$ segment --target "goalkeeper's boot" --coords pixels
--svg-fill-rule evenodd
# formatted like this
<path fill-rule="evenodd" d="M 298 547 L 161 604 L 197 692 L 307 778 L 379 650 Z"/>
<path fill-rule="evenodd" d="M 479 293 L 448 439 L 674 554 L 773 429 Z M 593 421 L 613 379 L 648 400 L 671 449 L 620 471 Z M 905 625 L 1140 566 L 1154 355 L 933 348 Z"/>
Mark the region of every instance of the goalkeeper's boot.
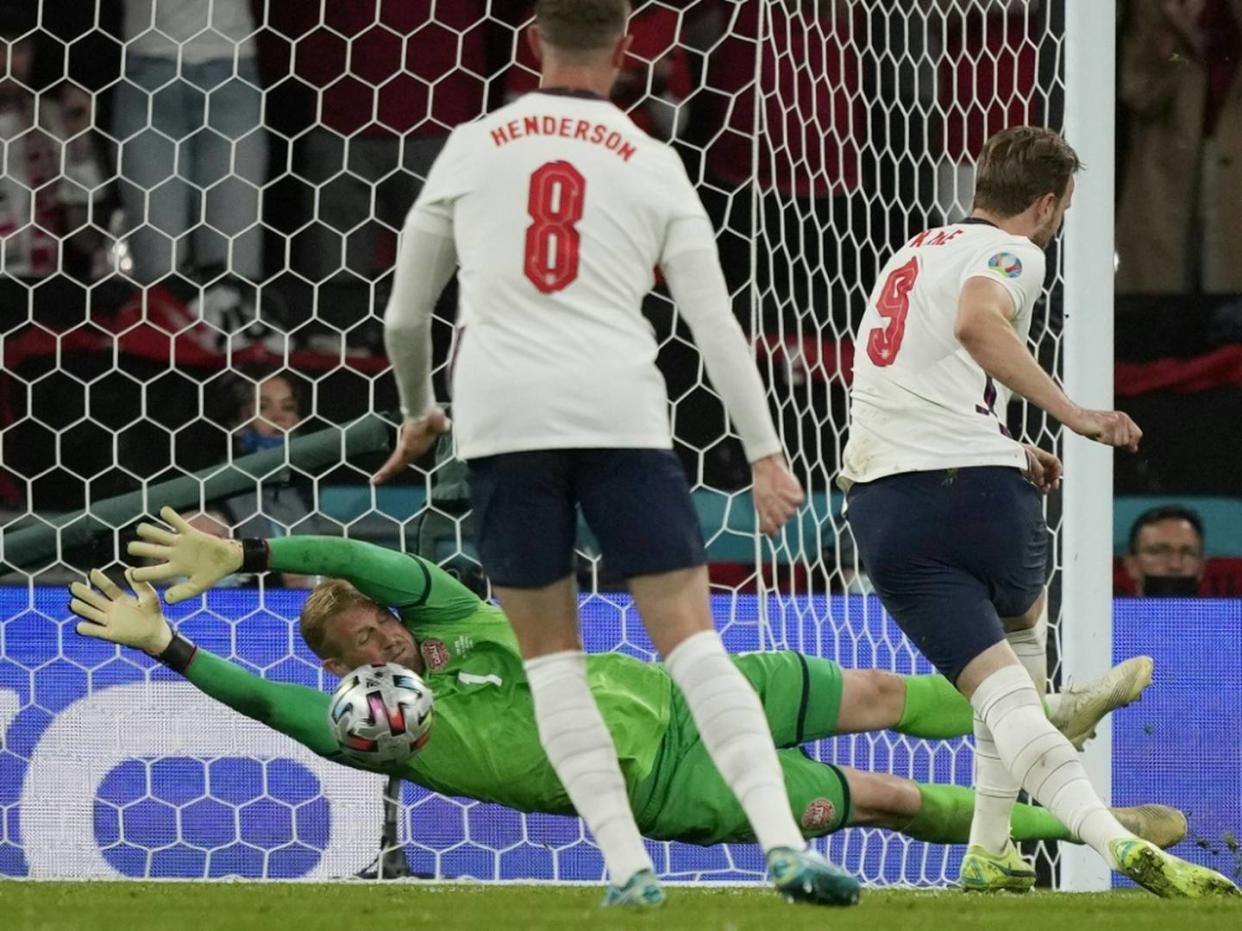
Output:
<path fill-rule="evenodd" d="M 1135 807 L 1115 808 L 1110 810 L 1124 828 L 1141 838 L 1150 842 L 1161 848 L 1166 849 L 1181 841 L 1186 835 L 1188 828 L 1186 816 L 1178 809 L 1159 804 L 1148 804 Z"/>
<path fill-rule="evenodd" d="M 1111 841 L 1109 846 L 1120 871 L 1142 887 L 1163 898 L 1238 897 L 1242 893 L 1234 883 L 1216 871 L 1187 862 L 1163 851 L 1150 842 L 1137 838 L 1122 838 Z"/>
<path fill-rule="evenodd" d="M 1111 711 L 1128 705 L 1139 698 L 1152 680 L 1153 660 L 1147 656 L 1138 656 L 1122 662 L 1100 677 L 1080 687 L 1071 687 L 1058 694 L 1058 702 L 1052 706 L 1048 716 L 1051 723 L 1079 750 L 1095 735 L 1098 722 Z"/>
<path fill-rule="evenodd" d="M 665 901 L 665 893 L 656 875 L 650 870 L 642 870 L 635 874 L 622 886 L 610 886 L 602 903 L 602 907 L 611 907 L 615 906 L 639 909 L 652 908 L 662 905 Z"/>
<path fill-rule="evenodd" d="M 1036 874 L 1033 868 L 1021 855 L 1010 840 L 1004 851 L 998 855 L 991 853 L 982 846 L 971 845 L 962 861 L 959 877 L 959 886 L 964 892 L 1001 892 L 1024 893 L 1032 889 L 1036 881 Z"/>
<path fill-rule="evenodd" d="M 798 850 L 786 847 L 776 847 L 767 853 L 767 863 L 769 875 L 776 889 L 787 901 L 796 902 L 800 901 L 826 905 L 854 905 L 860 900 L 861 888 L 856 879 L 835 866 L 820 854 L 810 849 Z"/>

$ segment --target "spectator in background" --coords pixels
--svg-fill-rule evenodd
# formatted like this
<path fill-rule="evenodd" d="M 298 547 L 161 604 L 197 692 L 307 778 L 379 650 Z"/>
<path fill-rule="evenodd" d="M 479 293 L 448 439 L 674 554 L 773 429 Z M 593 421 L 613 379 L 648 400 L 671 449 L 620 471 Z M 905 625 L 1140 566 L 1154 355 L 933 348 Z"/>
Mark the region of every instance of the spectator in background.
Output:
<path fill-rule="evenodd" d="M 1134 293 L 1160 293 L 1196 290 L 1212 293 L 1242 293 L 1242 98 L 1242 82 L 1238 76 L 1242 45 L 1242 0 L 1143 0 L 1131 3 L 1121 43 L 1120 99 L 1128 114 L 1129 139 L 1117 221 L 1118 291 Z"/>
<path fill-rule="evenodd" d="M 104 173 L 90 128 L 92 124 L 92 98 L 80 88 L 67 82 L 39 95 L 30 87 L 35 51 L 28 17 L 7 6 L 0 8 L 0 186 L 0 240 L 4 284 L 0 289 L 6 312 L 27 307 L 28 285 L 63 272 L 84 283 L 101 275 L 104 238 L 91 226 L 93 204 L 102 197 Z"/>
<path fill-rule="evenodd" d="M 175 272 L 197 272 L 206 281 L 224 271 L 256 283 L 262 274 L 262 229 L 260 225 L 260 190 L 266 179 L 267 141 L 262 125 L 262 92 L 256 63 L 255 26 L 248 0 L 125 0 L 123 29 L 125 44 L 124 75 L 115 100 L 114 134 L 120 144 L 119 170 L 136 280 L 147 285 Z"/>
<path fill-rule="evenodd" d="M 295 258 L 297 270 L 316 281 L 341 277 L 367 283 L 390 268 L 395 260 L 397 233 L 450 129 L 483 113 L 487 64 L 485 33 L 487 22 L 484 0 L 455 0 L 451 3 L 428 0 L 353 0 L 337 3 L 291 3 L 271 6 L 271 27 L 294 40 L 293 74 L 319 91 L 318 123 L 302 140 L 299 174 L 316 187 L 317 223 L 299 237 Z"/>
<path fill-rule="evenodd" d="M 1201 516 L 1192 509 L 1177 505 L 1166 505 L 1150 509 L 1139 516 L 1132 525 L 1129 536 L 1129 552 L 1123 562 L 1139 596 L 1193 596 L 1198 594 L 1205 570 L 1204 533 Z"/>
<path fill-rule="evenodd" d="M 238 378 L 226 391 L 232 410 L 220 417 L 232 430 L 235 457 L 283 447 L 302 422 L 304 415 L 302 383 L 292 372 L 251 373 Z M 299 533 L 340 535 L 340 527 L 319 516 L 315 509 L 314 481 L 294 469 L 282 468 L 256 479 L 256 490 L 242 493 L 218 503 L 237 537 L 271 537 Z M 284 585 L 291 587 L 309 587 L 314 581 L 303 577 L 285 576 Z"/>

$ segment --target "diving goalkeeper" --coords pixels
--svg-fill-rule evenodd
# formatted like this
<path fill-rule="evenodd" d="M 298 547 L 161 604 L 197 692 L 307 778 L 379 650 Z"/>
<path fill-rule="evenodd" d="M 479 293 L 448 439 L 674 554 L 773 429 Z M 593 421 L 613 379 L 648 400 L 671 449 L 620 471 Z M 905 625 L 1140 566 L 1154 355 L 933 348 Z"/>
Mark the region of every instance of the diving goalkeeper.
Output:
<path fill-rule="evenodd" d="M 149 580 L 189 577 L 166 592 L 169 603 L 195 596 L 233 572 L 281 571 L 330 577 L 309 596 L 301 616 L 302 634 L 330 672 L 341 675 L 364 663 L 398 662 L 420 673 L 434 692 L 436 723 L 429 743 L 393 773 L 435 792 L 502 804 L 521 811 L 571 814 L 575 811 L 542 750 L 515 637 L 503 614 L 429 561 L 366 543 L 336 538 L 304 536 L 238 541 L 221 540 L 195 530 L 169 508 L 161 513 L 172 529 L 143 525 L 129 552 L 157 563 L 127 572 L 136 599 L 95 570 L 91 586 L 73 583 L 71 609 L 82 618 L 78 633 L 135 647 L 157 656 L 209 696 L 291 737 L 325 758 L 363 768 L 340 754 L 328 724 L 329 695 L 304 686 L 267 681 L 186 641 L 169 628 Z M 807 838 L 827 834 L 846 826 L 880 826 L 935 843 L 967 842 L 974 794 L 961 786 L 933 785 L 816 762 L 797 749 L 802 743 L 839 734 L 890 728 L 914 737 L 949 738 L 971 733 L 970 704 L 942 678 L 843 669 L 833 662 L 792 652 L 768 652 L 735 657 L 735 662 L 759 693 L 775 739 L 794 814 Z M 632 807 L 642 833 L 652 838 L 706 844 L 754 840 L 748 820 L 699 740 L 690 714 L 664 668 L 616 652 L 589 656 L 588 676 L 617 747 Z M 1084 731 L 1113 705 L 1135 697 L 1150 678 L 1150 661 L 1136 660 L 1097 695 L 1088 691 L 1075 727 Z M 1185 834 L 1185 817 L 1161 805 L 1116 811 L 1135 832 L 1165 846 Z M 1011 821 L 1015 840 L 1077 840 L 1044 809 L 1019 805 Z"/>

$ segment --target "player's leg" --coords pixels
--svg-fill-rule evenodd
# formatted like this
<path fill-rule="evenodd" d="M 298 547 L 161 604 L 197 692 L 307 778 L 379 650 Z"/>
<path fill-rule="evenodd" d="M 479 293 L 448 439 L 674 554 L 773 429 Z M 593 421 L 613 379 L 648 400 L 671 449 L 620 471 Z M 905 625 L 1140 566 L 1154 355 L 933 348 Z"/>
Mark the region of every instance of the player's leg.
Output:
<path fill-rule="evenodd" d="M 970 734 L 973 715 L 969 704 L 948 680 L 938 675 L 905 676 L 877 669 L 846 669 L 841 671 L 842 687 L 839 716 L 833 732 L 811 734 L 812 739 L 840 734 L 887 730 L 927 739 L 946 739 Z"/>
<path fill-rule="evenodd" d="M 1005 642 L 1004 632 L 984 577 L 968 562 L 974 550 L 1005 545 L 1003 528 L 998 531 L 996 494 L 989 489 L 976 487 L 979 469 L 904 474 L 854 487 L 849 494 L 850 521 L 858 548 L 885 607 L 904 632 L 950 682 L 972 659 Z M 991 737 L 974 723 L 976 750 L 974 757 L 975 819 L 970 845 L 1010 859 L 1009 820 L 1020 787 L 991 744 Z M 954 546 L 946 548 L 945 527 L 953 527 Z M 1033 870 L 1021 880 L 1033 885 Z"/>
<path fill-rule="evenodd" d="M 729 657 L 714 627 L 711 611 L 705 547 L 683 469 L 671 450 L 585 450 L 576 488 L 587 521 L 598 538 L 605 560 L 625 577 L 645 625 L 689 707 L 705 747 L 746 812 L 777 879 L 807 875 L 809 899 L 844 903 L 858 900 L 858 883 L 804 852 L 802 835 L 792 816 L 771 733 L 756 693 Z"/>
<path fill-rule="evenodd" d="M 1029 752 L 1039 758 L 1045 749 L 1052 754 L 1045 762 L 1062 770 L 1048 787 L 1049 798 L 1067 791 L 1074 805 L 1059 811 L 1038 795 L 1034 795 L 1112 863 L 1106 846 L 1127 833 L 1093 792 L 1071 746 L 1046 719 L 1041 700 L 1046 679 L 1046 656 L 1039 630 L 1046 627 L 1046 601 L 1043 585 L 1047 562 L 1047 534 L 1038 493 L 1010 470 L 970 470 L 966 479 L 978 487 L 975 493 L 1003 517 L 1004 535 L 992 537 L 980 533 L 968 555 L 969 566 L 979 577 L 989 580 L 989 603 L 999 613 L 1006 640 L 992 644 L 958 667 L 955 683 L 975 709 L 976 768 L 979 790 L 970 843 L 993 855 L 1003 854 L 1009 844 L 1010 810 L 1014 802 L 984 797 L 990 783 L 1003 784 L 1007 790 L 1023 786 L 1028 772 L 1026 759 L 1016 760 L 1017 745 L 1036 740 Z M 1065 779 L 1075 767 L 1082 778 Z M 1065 816 L 1073 810 L 1078 820 Z"/>
<path fill-rule="evenodd" d="M 756 838 L 752 824 L 737 797 L 724 780 L 691 722 L 687 722 L 684 733 L 670 736 L 662 754 L 666 764 L 640 821 L 646 837 L 705 845 L 729 842 L 754 842 Z M 800 749 L 786 748 L 777 752 L 778 764 L 789 801 L 791 815 L 804 839 L 831 833 L 846 824 L 851 816 L 850 790 L 840 769 L 811 759 Z"/>
<path fill-rule="evenodd" d="M 588 685 L 585 654 L 580 643 L 575 582 L 571 571 L 577 519 L 571 484 L 572 454 L 546 451 L 489 457 L 470 461 L 471 490 L 481 561 L 517 637 L 524 658 L 541 744 L 575 807 L 594 836 L 604 858 L 615 891 L 638 882 L 636 904 L 655 903 L 664 896 L 651 875 L 653 867 L 634 820 L 614 745 Z"/>
<path fill-rule="evenodd" d="M 1115 869 L 1119 869 L 1152 891 L 1162 895 L 1236 894 L 1237 888 L 1222 876 L 1172 858 L 1127 830 L 1097 795 L 1073 746 L 1048 720 L 1028 668 L 1024 666 L 1008 640 L 992 644 L 961 667 L 954 682 L 975 708 L 976 759 L 997 772 L 1002 765 L 1016 783 L 1052 812 Z M 1039 541 L 1046 541 L 1037 494 L 1015 475 L 989 470 L 977 474 L 978 484 L 999 505 L 998 513 L 1012 515 L 1012 540 L 994 539 L 989 551 L 979 550 L 983 563 L 981 575 L 992 580 L 991 600 L 1001 614 L 1018 620 L 1015 626 L 1036 625 L 1043 588 L 1035 588 Z M 995 819 L 992 824 L 972 828 L 972 843 L 982 837 L 988 853 L 995 855 Z M 975 820 L 979 822 L 983 808 L 977 799 Z M 1014 544 L 1013 552 L 1006 552 L 1006 542 Z M 1005 506 L 1006 492 L 1013 499 Z"/>
<path fill-rule="evenodd" d="M 835 731 L 808 732 L 808 740 L 842 734 L 887 730 L 925 739 L 948 739 L 972 734 L 974 713 L 968 700 L 941 675 L 903 676 L 881 670 L 843 669 L 841 673 L 843 685 L 839 719 Z M 1104 716 L 1137 700 L 1152 682 L 1152 658 L 1140 656 L 1125 660 L 1097 678 L 1043 698 L 1048 719 L 1079 749 L 1094 735 L 1096 726 Z M 825 661 L 807 657 L 811 664 Z"/>
<path fill-rule="evenodd" d="M 883 827 L 930 843 L 959 844 L 967 842 L 971 826 L 975 794 L 970 788 L 954 785 L 923 784 L 896 776 L 841 767 L 852 803 L 850 818 L 845 826 Z M 1140 836 L 1162 847 L 1172 846 L 1186 835 L 1186 821 L 1183 813 L 1167 806 L 1151 804 L 1133 808 L 1114 809 L 1114 814 Z M 1046 808 L 1018 803 L 1013 809 L 1011 835 L 1014 841 L 1065 841 L 1079 843 L 1078 838 Z"/>
<path fill-rule="evenodd" d="M 974 714 L 969 702 L 948 680 L 939 675 L 901 675 L 876 669 L 839 669 L 842 686 L 839 717 L 833 730 L 821 732 L 809 730 L 806 739 L 817 739 L 840 734 L 887 730 L 925 739 L 948 739 L 972 734 Z M 1044 701 L 1049 720 L 1078 748 L 1094 734 L 1094 728 L 1105 715 L 1138 699 L 1152 680 L 1152 658 L 1140 656 L 1123 661 L 1103 675 L 1066 691 L 1047 695 Z M 829 661 L 807 657 L 810 666 Z M 778 727 L 769 714 L 775 736 Z"/>

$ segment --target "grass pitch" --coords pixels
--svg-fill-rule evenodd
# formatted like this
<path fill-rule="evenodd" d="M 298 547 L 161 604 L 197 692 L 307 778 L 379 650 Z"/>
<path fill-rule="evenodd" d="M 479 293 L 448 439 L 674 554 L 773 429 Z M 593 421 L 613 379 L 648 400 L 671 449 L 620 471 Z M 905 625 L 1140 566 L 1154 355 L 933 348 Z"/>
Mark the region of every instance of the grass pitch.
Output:
<path fill-rule="evenodd" d="M 1026 896 L 982 897 L 953 892 L 874 891 L 865 893 L 862 904 L 846 910 L 786 904 L 766 889 L 671 886 L 668 905 L 652 913 L 602 911 L 597 907 L 603 889 L 589 887 L 387 883 L 290 884 L 89 882 L 71 883 L 0 881 L 0 926 L 9 931 L 143 931 L 147 929 L 194 929 L 227 931 L 301 929 L 469 929 L 473 931 L 508 929 L 719 929 L 725 931 L 795 931 L 814 928 L 835 931 L 1080 931 L 1119 929 L 1126 931 L 1222 931 L 1242 927 L 1242 904 L 1235 901 L 1162 901 L 1139 891 L 1080 895 L 1035 892 Z"/>

